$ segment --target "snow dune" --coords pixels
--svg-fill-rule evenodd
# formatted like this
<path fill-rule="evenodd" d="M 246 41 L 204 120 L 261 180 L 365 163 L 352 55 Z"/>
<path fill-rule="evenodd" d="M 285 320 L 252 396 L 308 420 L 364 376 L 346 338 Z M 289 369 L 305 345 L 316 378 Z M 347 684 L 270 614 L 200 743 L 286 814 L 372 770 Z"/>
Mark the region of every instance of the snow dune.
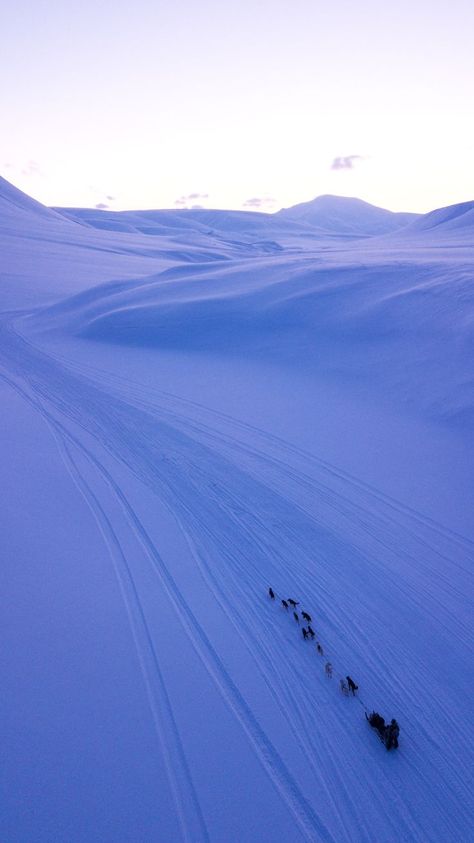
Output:
<path fill-rule="evenodd" d="M 207 352 L 220 355 L 245 356 L 272 364 L 296 367 L 311 374 L 328 373 L 351 381 L 367 394 L 381 393 L 386 400 L 410 404 L 430 417 L 470 427 L 474 418 L 474 396 L 471 361 L 474 344 L 472 317 L 474 298 L 471 271 L 464 258 L 415 252 L 386 257 L 379 245 L 363 255 L 343 248 L 326 256 L 324 261 L 307 255 L 277 256 L 199 263 L 182 263 L 139 281 L 103 284 L 60 303 L 34 317 L 42 331 L 50 329 L 119 345 Z"/>
<path fill-rule="evenodd" d="M 473 739 L 466 725 L 472 715 L 472 479 L 471 450 L 472 243 L 465 235 L 457 246 L 443 224 L 425 231 L 419 221 L 369 237 L 361 208 L 348 201 L 344 233 L 330 237 L 308 236 L 309 225 L 254 220 L 227 212 L 196 215 L 188 230 L 186 212 L 148 212 L 124 212 L 114 230 L 100 229 L 94 212 L 29 210 L 29 200 L 4 183 L 0 185 L 12 209 L 1 235 L 6 301 L 0 319 L 1 431 L 4 503 L 1 527 L 5 577 L 4 754 L 8 782 L 1 819 L 2 839 L 10 841 L 249 841 L 398 841 L 468 841 L 471 833 Z M 269 585 L 310 612 L 324 658 L 302 637 L 300 624 L 266 593 Z M 388 754 L 366 722 L 364 707 L 400 721 L 400 749 Z M 359 698 L 345 699 L 338 691 L 338 678 L 350 673 L 359 685 Z M 453 222 L 469 214 L 447 209 L 440 216 Z M 347 230 L 366 227 L 365 236 L 348 241 Z M 157 231 L 137 231 L 147 214 Z M 334 680 L 325 677 L 325 659 L 334 664 Z"/>

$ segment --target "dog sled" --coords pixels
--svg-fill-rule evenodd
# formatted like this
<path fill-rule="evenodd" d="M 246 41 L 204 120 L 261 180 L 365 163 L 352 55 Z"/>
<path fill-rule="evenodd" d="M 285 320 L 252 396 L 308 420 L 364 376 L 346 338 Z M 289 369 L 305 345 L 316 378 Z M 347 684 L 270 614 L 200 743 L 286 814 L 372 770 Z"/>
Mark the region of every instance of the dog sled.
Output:
<path fill-rule="evenodd" d="M 373 711 L 369 716 L 365 711 L 365 716 L 369 724 L 377 733 L 381 741 L 385 746 L 387 750 L 398 748 L 399 727 L 397 722 L 394 718 L 390 723 L 386 724 L 384 718 L 377 712 Z"/>

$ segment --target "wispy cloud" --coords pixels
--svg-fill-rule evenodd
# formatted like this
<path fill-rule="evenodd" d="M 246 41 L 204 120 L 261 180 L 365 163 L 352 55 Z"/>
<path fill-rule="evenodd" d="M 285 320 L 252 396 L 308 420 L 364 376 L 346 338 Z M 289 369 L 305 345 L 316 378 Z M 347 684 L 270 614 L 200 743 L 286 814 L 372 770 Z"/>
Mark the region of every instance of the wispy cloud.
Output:
<path fill-rule="evenodd" d="M 36 160 L 30 159 L 26 161 L 15 161 L 17 162 L 8 161 L 3 164 L 3 169 L 9 170 L 17 176 L 30 177 L 45 177 L 40 165 Z"/>
<path fill-rule="evenodd" d="M 31 159 L 21 168 L 21 175 L 27 176 L 31 176 L 42 175 L 42 172 L 39 163 L 36 161 Z"/>
<path fill-rule="evenodd" d="M 100 202 L 95 205 L 95 208 L 101 210 L 105 210 L 109 208 L 109 205 L 105 203 Z"/>
<path fill-rule="evenodd" d="M 334 158 L 330 168 L 333 170 L 342 170 L 353 169 L 356 162 L 363 160 L 363 156 L 359 155 L 350 155 L 348 156 L 343 156 Z"/>
<path fill-rule="evenodd" d="M 242 208 L 255 208 L 259 209 L 264 208 L 268 208 L 274 205 L 276 201 L 273 197 L 267 196 L 261 197 L 252 197 L 244 201 Z"/>
<path fill-rule="evenodd" d="M 200 208 L 203 206 L 194 204 L 197 200 L 204 200 L 209 198 L 209 194 L 205 193 L 200 193 L 194 192 L 187 195 L 184 195 L 175 200 L 175 206 L 180 207 L 187 207 L 192 202 L 192 208 Z"/>

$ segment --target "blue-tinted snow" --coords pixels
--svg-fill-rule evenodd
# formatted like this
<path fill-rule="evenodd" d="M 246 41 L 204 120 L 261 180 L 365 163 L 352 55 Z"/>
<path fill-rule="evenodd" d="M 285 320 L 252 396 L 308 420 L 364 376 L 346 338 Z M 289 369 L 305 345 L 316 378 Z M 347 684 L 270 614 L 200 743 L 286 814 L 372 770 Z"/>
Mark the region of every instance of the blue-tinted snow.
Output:
<path fill-rule="evenodd" d="M 472 208 L 458 205 L 415 220 L 328 196 L 308 210 L 274 215 L 221 212 L 129 212 L 118 215 L 44 208 L 1 181 L 2 309 L 0 332 L 2 491 L 1 535 L 4 582 L 3 758 L 6 784 L 1 812 L 1 837 L 11 843 L 153 841 L 375 841 L 468 841 L 472 822 L 472 520 Z M 266 598 L 270 583 L 280 597 L 295 597 L 311 614 L 324 659 L 305 641 L 292 616 Z M 364 719 L 364 704 L 400 721 L 400 750 L 388 754 Z M 336 681 L 348 672 L 360 684 L 359 701 L 339 695 Z M 324 677 L 325 658 L 333 662 L 335 678 Z"/>

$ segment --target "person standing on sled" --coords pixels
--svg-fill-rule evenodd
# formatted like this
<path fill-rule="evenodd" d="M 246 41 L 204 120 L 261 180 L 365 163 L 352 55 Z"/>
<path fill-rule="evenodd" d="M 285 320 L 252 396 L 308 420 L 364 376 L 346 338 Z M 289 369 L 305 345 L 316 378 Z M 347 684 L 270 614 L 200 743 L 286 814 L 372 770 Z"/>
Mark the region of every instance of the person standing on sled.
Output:
<path fill-rule="evenodd" d="M 392 748 L 398 748 L 399 727 L 397 721 L 394 719 L 392 719 L 390 724 L 386 727 L 385 734 L 385 745 L 388 751 Z"/>

